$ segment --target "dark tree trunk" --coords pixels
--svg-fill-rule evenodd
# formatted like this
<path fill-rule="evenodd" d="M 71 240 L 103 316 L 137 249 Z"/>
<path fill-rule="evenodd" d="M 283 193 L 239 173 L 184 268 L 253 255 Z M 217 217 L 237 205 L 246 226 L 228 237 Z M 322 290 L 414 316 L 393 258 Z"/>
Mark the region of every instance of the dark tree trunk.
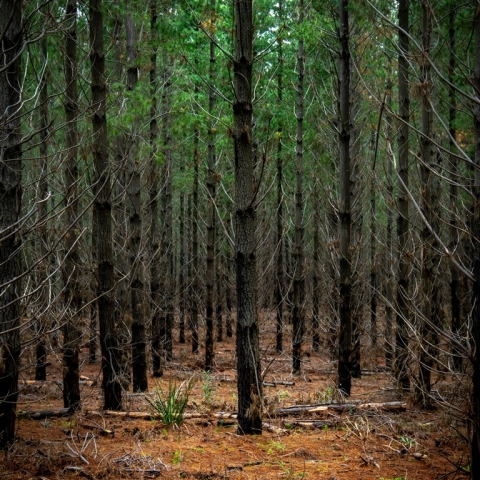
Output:
<path fill-rule="evenodd" d="M 397 229 L 399 256 L 399 262 L 397 282 L 396 305 L 395 359 L 394 369 L 396 378 L 400 387 L 404 392 L 410 389 L 410 383 L 408 368 L 408 326 L 410 322 L 410 313 L 408 304 L 409 278 L 408 242 L 409 230 L 409 205 L 408 194 L 409 174 L 408 170 L 409 146 L 409 124 L 410 118 L 409 79 L 409 40 L 408 36 L 409 28 L 409 0 L 399 0 L 398 9 L 399 33 L 398 84 L 399 108 L 400 125 L 398 131 L 398 172 L 399 181 L 397 202 L 398 206 Z"/>
<path fill-rule="evenodd" d="M 387 202 L 388 207 L 387 212 L 386 243 L 386 257 L 385 264 L 386 268 L 385 295 L 385 321 L 384 344 L 386 367 L 391 368 L 393 354 L 392 335 L 394 298 L 393 291 L 394 266 L 393 247 L 393 208 L 394 204 L 393 189 L 393 159 L 390 154 L 387 159 L 387 189 L 388 193 Z M 392 119 L 389 115 L 387 129 L 387 150 L 393 152 L 392 145 Z M 389 112 L 391 110 L 392 88 L 392 82 L 390 78 L 387 79 L 387 96 L 386 100 Z"/>
<path fill-rule="evenodd" d="M 370 330 L 371 344 L 376 347 L 377 341 L 377 306 L 378 302 L 377 287 L 377 270 L 376 247 L 376 202 L 375 175 L 375 171 L 371 171 L 370 198 Z M 375 142 L 373 136 L 372 138 L 372 158 L 375 154 L 374 148 Z"/>
<path fill-rule="evenodd" d="M 429 0 L 423 0 L 422 5 L 422 33 L 423 61 L 421 67 L 422 96 L 421 119 L 421 127 L 422 135 L 420 143 L 421 165 L 420 169 L 422 186 L 421 201 L 421 208 L 426 222 L 423 226 L 421 234 L 422 244 L 421 288 L 423 294 L 422 309 L 423 317 L 421 321 L 420 336 L 419 375 L 416 391 L 416 402 L 423 408 L 431 408 L 431 377 L 436 339 L 435 327 L 439 326 L 438 312 L 439 308 L 438 265 L 440 261 L 439 255 L 435 251 L 437 247 L 435 239 L 430 229 L 439 232 L 438 214 L 435 210 L 438 206 L 437 182 L 434 173 L 436 171 L 434 146 L 432 140 L 432 115 L 430 103 L 432 91 L 430 59 L 432 27 L 431 5 Z"/>
<path fill-rule="evenodd" d="M 20 305 L 21 285 L 17 278 L 21 272 L 22 265 L 20 252 L 21 238 L 17 223 L 20 219 L 22 196 L 21 180 L 22 158 L 20 128 L 20 78 L 22 39 L 22 2 L 18 0 L 3 0 L 0 4 L 0 31 L 2 35 L 0 47 L 0 214 L 0 283 L 3 287 L 0 294 L 0 449 L 6 449 L 14 442 L 15 432 L 16 408 L 18 393 L 17 387 L 19 370 L 20 342 Z"/>
<path fill-rule="evenodd" d="M 215 236 L 216 240 L 215 245 L 215 251 L 216 277 L 215 281 L 216 289 L 215 316 L 216 334 L 217 332 L 216 338 L 217 342 L 223 342 L 223 299 L 224 285 L 222 279 L 223 276 L 222 271 L 222 256 L 221 241 L 222 239 L 220 218 L 217 214 L 217 219 L 215 223 L 216 227 L 216 231 Z M 220 210 L 219 202 L 217 196 L 217 212 L 221 211 Z"/>
<path fill-rule="evenodd" d="M 90 44 L 92 107 L 93 142 L 92 147 L 95 175 L 93 186 L 94 196 L 94 236 L 96 236 L 97 254 L 97 295 L 100 332 L 100 339 L 102 354 L 102 386 L 104 394 L 104 409 L 122 410 L 122 397 L 121 392 L 118 343 L 115 326 L 115 311 L 114 288 L 115 284 L 112 233 L 112 218 L 110 164 L 108 154 L 108 134 L 107 129 L 106 106 L 105 60 L 103 36 L 104 32 L 102 6 L 102 0 L 89 0 L 90 24 Z"/>
<path fill-rule="evenodd" d="M 63 395 L 64 407 L 73 410 L 80 409 L 79 362 L 79 355 L 81 331 L 80 318 L 81 301 L 80 266 L 78 239 L 78 153 L 77 149 L 78 139 L 77 121 L 78 115 L 77 70 L 77 0 L 69 0 L 67 4 L 66 17 L 67 28 L 65 42 L 65 98 L 66 142 L 65 147 L 67 156 L 65 166 L 64 174 L 66 190 L 65 198 L 66 214 L 66 227 L 65 244 L 66 254 L 63 275 L 65 287 L 65 301 L 67 317 L 63 330 L 64 341 L 63 346 Z"/>
<path fill-rule="evenodd" d="M 151 97 L 150 130 L 150 144 L 151 150 L 149 177 L 149 204 L 150 226 L 150 250 L 151 254 L 150 275 L 151 317 L 151 334 L 152 368 L 154 376 L 159 377 L 163 375 L 163 366 L 162 362 L 163 354 L 162 345 L 159 326 L 160 320 L 159 308 L 161 303 L 160 274 L 160 253 L 158 233 L 158 207 L 159 185 L 159 170 L 156 161 L 156 148 L 158 136 L 157 115 L 157 53 L 156 44 L 158 43 L 157 26 L 157 0 L 150 0 L 150 31 L 152 36 L 154 48 L 150 60 L 150 89 Z"/>
<path fill-rule="evenodd" d="M 234 85 L 234 102 L 233 106 L 234 124 L 233 133 L 235 161 L 235 235 L 237 294 L 237 329 L 236 340 L 237 362 L 238 412 L 238 434 L 257 434 L 262 432 L 261 410 L 262 406 L 261 376 L 259 353 L 259 332 L 257 308 L 257 294 L 255 220 L 256 207 L 255 203 L 254 160 L 252 145 L 252 120 L 253 108 L 252 101 L 253 37 L 254 33 L 253 22 L 253 0 L 235 0 L 234 5 L 235 27 Z"/>
<path fill-rule="evenodd" d="M 338 79 L 339 83 L 339 144 L 340 198 L 339 212 L 340 224 L 339 228 L 340 242 L 340 313 L 339 349 L 338 368 L 338 388 L 345 396 L 349 396 L 351 391 L 352 347 L 352 300 L 351 245 L 351 172 L 350 145 L 351 130 L 350 91 L 350 60 L 349 37 L 349 21 L 348 0 L 339 0 L 339 36 L 340 46 Z"/>
<path fill-rule="evenodd" d="M 283 350 L 283 307 L 284 303 L 283 299 L 284 291 L 283 256 L 283 238 L 284 234 L 283 229 L 283 166 L 282 143 L 282 125 L 280 124 L 277 129 L 278 144 L 277 151 L 277 212 L 276 216 L 277 224 L 276 236 L 277 244 L 275 297 L 276 305 L 276 352 L 280 354 Z M 278 48 L 277 96 L 278 105 L 281 105 L 283 101 L 283 43 L 282 38 L 279 34 L 277 42 Z M 278 5 L 280 29 L 282 27 L 283 19 L 283 1 L 279 0 Z"/>
<path fill-rule="evenodd" d="M 44 283 L 48 277 L 49 273 L 49 259 L 47 258 L 48 250 L 48 226 L 47 222 L 48 206 L 48 139 L 49 135 L 48 128 L 48 97 L 47 70 L 45 69 L 42 76 L 39 87 L 40 93 L 40 151 L 41 163 L 38 187 L 40 197 L 38 205 L 39 256 L 43 259 L 39 265 L 38 277 L 37 278 L 38 285 L 41 285 L 39 293 L 39 314 L 33 326 L 35 336 L 37 339 L 36 349 L 35 380 L 41 381 L 46 380 L 46 343 L 45 332 L 47 328 L 46 317 L 45 311 L 48 304 L 48 288 Z M 40 42 L 41 57 L 44 65 L 47 65 L 48 58 L 47 45 L 47 40 L 44 36 Z"/>
<path fill-rule="evenodd" d="M 205 362 L 204 369 L 209 372 L 212 368 L 214 359 L 214 300 L 215 278 L 215 203 L 216 199 L 215 176 L 215 149 L 214 122 L 212 118 L 210 121 L 208 136 L 208 162 L 207 187 L 208 202 L 207 203 L 207 247 L 206 270 L 206 314 L 205 345 Z M 214 113 L 215 97 L 213 87 L 215 81 L 214 77 L 215 73 L 215 41 L 213 35 L 210 44 L 210 57 L 209 80 L 210 84 L 209 93 L 209 105 L 208 109 L 210 116 Z M 210 7 L 212 18 L 215 16 L 215 0 L 211 0 Z"/>
<path fill-rule="evenodd" d="M 172 174 L 172 136 L 171 132 L 172 126 L 171 102 L 172 86 L 172 72 L 168 63 L 168 56 L 164 54 L 163 63 L 164 61 L 164 85 L 162 97 L 164 112 L 162 130 L 163 128 L 163 150 L 164 162 L 162 174 L 162 193 L 161 197 L 163 228 L 162 229 L 162 243 L 163 275 L 162 288 L 164 299 L 161 319 L 160 322 L 160 338 L 163 343 L 164 356 L 166 361 L 171 361 L 173 353 L 173 339 L 172 335 L 174 319 L 174 294 L 175 290 L 174 269 L 173 219 Z"/>
<path fill-rule="evenodd" d="M 304 301 L 305 289 L 303 271 L 303 239 L 304 235 L 303 218 L 303 94 L 304 72 L 304 51 L 303 40 L 301 37 L 298 43 L 297 62 L 298 73 L 297 94 L 297 125 L 296 148 L 296 182 L 295 205 L 295 233 L 294 256 L 293 302 L 292 317 L 292 367 L 293 373 L 299 373 L 301 369 L 301 352 L 303 340 L 305 320 L 304 317 Z M 301 29 L 302 27 L 304 12 L 303 0 L 300 0 L 299 9 L 299 23 Z"/>
<path fill-rule="evenodd" d="M 198 319 L 198 306 L 199 284 L 198 269 L 199 265 L 198 250 L 198 222 L 199 218 L 198 211 L 199 168 L 199 134 L 198 125 L 194 126 L 194 151 L 193 158 L 194 168 L 193 191 L 192 199 L 193 203 L 192 210 L 192 261 L 193 271 L 190 280 L 190 292 L 191 314 L 190 321 L 192 348 L 192 353 L 197 353 L 199 348 Z M 195 83 L 195 98 L 198 99 L 198 85 Z"/>
<path fill-rule="evenodd" d="M 135 143 L 135 131 L 130 131 L 127 136 L 126 147 L 127 166 L 129 181 L 128 185 L 129 193 L 129 238 L 128 247 L 130 258 L 130 295 L 132 318 L 131 332 L 132 350 L 132 380 L 134 392 L 142 392 L 148 390 L 146 347 L 145 317 L 144 304 L 144 277 L 142 255 L 142 244 L 141 240 L 142 232 L 141 186 L 140 179 L 140 160 L 136 158 L 137 147 Z M 127 93 L 135 90 L 138 80 L 138 68 L 136 64 L 137 54 L 135 23 L 130 8 L 130 0 L 127 0 L 126 34 L 127 40 Z"/>
<path fill-rule="evenodd" d="M 127 199 L 129 195 L 127 189 L 129 184 L 128 171 L 128 155 L 127 150 L 128 144 L 127 125 L 123 125 L 121 132 L 117 133 L 114 139 L 114 173 L 113 178 L 115 195 L 112 201 L 115 222 L 114 231 L 115 287 L 115 321 L 119 347 L 119 357 L 121 373 L 121 383 L 123 388 L 128 390 L 131 380 L 131 307 L 129 282 L 130 260 L 128 242 L 131 233 L 128 218 L 128 211 Z M 122 14 L 126 1 L 122 0 L 115 0 L 115 11 L 113 21 L 113 51 L 114 55 L 113 70 L 113 81 L 121 84 L 125 82 L 123 72 L 125 63 L 125 43 L 123 35 L 124 25 Z M 115 107 L 120 111 L 125 100 L 125 95 L 118 95 L 115 101 Z"/>
<path fill-rule="evenodd" d="M 185 344 L 185 323 L 186 301 L 186 255 L 185 246 L 186 242 L 185 235 L 186 231 L 185 226 L 185 195 L 182 189 L 180 193 L 180 226 L 179 230 L 180 238 L 179 240 L 180 244 L 180 261 L 179 284 L 179 343 Z M 184 171 L 184 167 L 182 164 L 182 171 Z"/>
<path fill-rule="evenodd" d="M 473 310 L 470 343 L 473 367 L 472 378 L 473 387 L 472 394 L 472 424 L 471 463 L 471 480 L 480 479 L 480 243 L 478 239 L 480 239 L 480 105 L 477 100 L 474 112 L 475 150 L 474 156 L 475 168 L 473 192 L 475 204 L 474 208 L 473 231 L 474 244 L 473 251 L 473 272 L 474 278 L 472 294 Z M 480 97 L 480 9 L 477 5 L 474 20 L 475 48 L 475 61 L 474 84 L 476 97 Z"/>
<path fill-rule="evenodd" d="M 458 173 L 457 158 L 455 154 L 456 122 L 456 111 L 457 107 L 455 90 L 452 87 L 449 91 L 449 131 L 450 137 L 449 144 L 449 148 L 452 153 L 450 157 L 451 182 L 449 187 L 450 207 L 450 243 L 449 248 L 451 252 L 458 251 L 459 240 L 457 220 L 459 213 L 457 204 L 458 200 L 458 190 L 457 183 Z M 458 373 L 462 368 L 462 350 L 459 346 L 461 342 L 460 334 L 461 330 L 461 317 L 460 284 L 459 273 L 457 267 L 450 261 L 450 287 L 451 309 L 451 331 L 453 336 L 451 349 L 453 358 L 453 367 Z M 455 22 L 456 14 L 455 2 L 451 2 L 449 16 L 449 73 L 448 77 L 450 83 L 454 84 L 455 80 L 456 66 Z"/>
<path fill-rule="evenodd" d="M 314 197 L 314 221 L 313 244 L 313 254 L 312 277 L 312 347 L 315 352 L 319 352 L 320 348 L 320 303 L 321 299 L 320 282 L 320 237 L 319 233 L 320 223 L 320 217 L 319 213 L 320 209 L 319 200 L 317 190 L 315 190 Z"/>

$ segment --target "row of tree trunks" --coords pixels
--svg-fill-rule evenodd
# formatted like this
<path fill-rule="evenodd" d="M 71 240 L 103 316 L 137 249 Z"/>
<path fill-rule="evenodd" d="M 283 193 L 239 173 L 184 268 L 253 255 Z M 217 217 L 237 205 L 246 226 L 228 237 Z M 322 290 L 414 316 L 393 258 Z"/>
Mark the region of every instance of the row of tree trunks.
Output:
<path fill-rule="evenodd" d="M 14 442 L 19 361 L 21 347 L 19 327 L 21 310 L 20 306 L 21 286 L 18 277 L 22 270 L 20 247 L 21 237 L 18 225 L 21 216 L 22 190 L 21 184 L 22 158 L 20 125 L 21 91 L 20 83 L 21 77 L 21 53 L 23 45 L 23 33 L 22 29 L 23 13 L 22 0 L 5 0 L 0 3 L 0 30 L 2 37 L 0 48 L 0 195 L 2 200 L 0 204 L 0 282 L 2 288 L 0 299 L 0 448 L 4 449 Z"/>

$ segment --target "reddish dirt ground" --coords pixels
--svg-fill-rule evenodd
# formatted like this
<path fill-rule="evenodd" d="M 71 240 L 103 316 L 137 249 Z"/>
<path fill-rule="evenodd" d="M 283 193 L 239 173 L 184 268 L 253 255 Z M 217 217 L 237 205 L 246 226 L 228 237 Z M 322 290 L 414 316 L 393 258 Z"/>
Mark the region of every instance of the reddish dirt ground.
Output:
<path fill-rule="evenodd" d="M 300 478 L 334 480 L 415 480 L 469 478 L 457 465 L 468 466 L 468 448 L 460 434 L 466 435 L 465 425 L 441 407 L 427 413 L 417 410 L 407 401 L 406 411 L 397 413 L 374 409 L 351 409 L 343 413 L 325 411 L 280 417 L 274 414 L 278 408 L 294 405 L 330 403 L 335 400 L 334 366 L 324 354 L 307 353 L 302 374 L 292 377 L 288 350 L 278 357 L 269 343 L 262 350 L 262 366 L 268 366 L 265 382 L 294 382 L 287 385 L 265 386 L 265 422 L 279 429 L 254 436 L 238 436 L 234 419 L 219 421 L 217 412 L 234 412 L 236 408 L 236 389 L 234 363 L 234 344 L 231 339 L 216 345 L 216 369 L 208 376 L 200 375 L 202 355 L 192 356 L 189 344 L 175 344 L 173 360 L 161 379 L 149 378 L 151 392 L 159 384 L 166 390 L 171 379 L 179 383 L 194 375 L 198 377 L 187 407 L 189 416 L 180 427 L 166 427 L 161 421 L 111 416 L 100 410 L 102 400 L 99 385 L 99 364 L 82 363 L 81 374 L 89 379 L 82 384 L 82 411 L 70 417 L 55 417 L 33 420 L 21 412 L 18 421 L 18 439 L 12 450 L 0 457 L 0 478 L 12 480 L 85 478 L 89 479 L 144 478 L 193 479 L 291 479 Z M 26 369 L 22 374 L 18 410 L 22 412 L 62 408 L 60 359 L 51 354 L 48 382 L 32 382 L 33 372 Z M 381 365 L 383 360 L 372 348 L 364 357 L 367 375 L 353 381 L 353 395 L 347 402 L 387 402 L 400 400 L 389 375 Z M 125 393 L 124 405 L 127 411 L 153 412 L 142 394 Z M 324 420 L 328 425 L 317 428 L 305 428 L 301 420 Z M 272 327 L 262 337 L 271 339 Z"/>

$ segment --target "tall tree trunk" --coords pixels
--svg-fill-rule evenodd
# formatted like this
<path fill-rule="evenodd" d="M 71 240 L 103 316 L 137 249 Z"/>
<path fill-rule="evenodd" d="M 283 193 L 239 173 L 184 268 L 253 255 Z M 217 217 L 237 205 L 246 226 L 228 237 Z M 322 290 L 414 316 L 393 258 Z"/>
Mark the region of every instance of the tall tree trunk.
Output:
<path fill-rule="evenodd" d="M 182 188 L 180 195 L 180 213 L 179 217 L 180 223 L 179 230 L 180 240 L 179 238 L 180 246 L 180 261 L 179 284 L 179 343 L 185 343 L 185 323 L 186 301 L 186 251 L 185 247 L 186 243 L 185 212 L 185 194 Z M 184 171 L 184 166 L 182 163 L 182 174 Z"/>
<path fill-rule="evenodd" d="M 430 103 L 432 92 L 432 85 L 430 61 L 432 26 L 432 17 L 430 0 L 422 0 L 422 49 L 421 76 L 422 92 L 421 125 L 422 136 L 420 142 L 421 165 L 420 169 L 422 186 L 421 203 L 422 212 L 428 225 L 424 224 L 421 232 L 422 246 L 421 289 L 423 294 L 422 309 L 423 317 L 421 321 L 420 336 L 419 375 L 416 393 L 416 402 L 423 408 L 431 408 L 431 376 L 436 340 L 435 327 L 439 326 L 438 315 L 439 308 L 438 271 L 439 255 L 435 253 L 436 247 L 435 239 L 430 230 L 439 231 L 439 224 L 435 210 L 438 206 L 437 184 L 434 173 L 436 169 L 432 138 L 432 115 Z"/>
<path fill-rule="evenodd" d="M 408 371 L 408 329 L 410 325 L 410 313 L 408 304 L 409 278 L 408 242 L 409 230 L 409 203 L 408 196 L 409 174 L 408 170 L 409 146 L 409 133 L 410 109 L 409 86 L 409 4 L 409 0 L 399 0 L 398 7 L 399 30 L 398 87 L 400 124 L 398 131 L 398 176 L 400 180 L 398 188 L 397 205 L 398 203 L 397 232 L 399 256 L 399 262 L 397 282 L 396 305 L 395 359 L 395 375 L 401 389 L 406 392 L 410 387 L 410 381 Z"/>
<path fill-rule="evenodd" d="M 114 264 L 112 238 L 112 218 L 110 164 L 108 154 L 108 139 L 106 107 L 105 58 L 103 36 L 104 32 L 102 6 L 102 0 L 89 0 L 90 26 L 90 49 L 91 71 L 93 146 L 92 147 L 95 173 L 93 188 L 95 197 L 94 204 L 94 233 L 97 244 L 97 286 L 98 310 L 100 329 L 100 339 L 102 354 L 102 386 L 104 394 L 104 409 L 122 410 L 121 385 L 119 381 L 119 358 L 118 343 L 115 326 L 114 273 Z"/>
<path fill-rule="evenodd" d="M 473 310 L 472 315 L 472 324 L 470 340 L 473 367 L 472 378 L 472 424 L 471 461 L 471 479 L 475 480 L 480 478 L 480 240 L 480 125 L 480 105 L 477 100 L 474 111 L 475 152 L 474 157 L 475 168 L 473 192 L 475 205 L 474 204 L 473 236 L 474 240 L 473 255 L 473 271 L 474 279 L 472 293 Z M 477 4 L 474 16 L 475 56 L 474 86 L 476 98 L 480 97 L 480 9 Z"/>
<path fill-rule="evenodd" d="M 197 353 L 199 348 L 198 319 L 199 273 L 198 270 L 199 265 L 198 246 L 198 220 L 199 222 L 198 205 L 199 175 L 199 132 L 198 127 L 195 123 L 194 132 L 194 150 L 193 154 L 194 172 L 192 202 L 193 202 L 192 211 L 192 262 L 193 270 L 190 282 L 191 287 L 190 290 L 191 314 L 190 321 L 192 348 L 192 353 Z M 198 85 L 195 83 L 195 99 L 198 100 Z"/>
<path fill-rule="evenodd" d="M 135 131 L 130 131 L 127 136 L 126 153 L 128 165 L 129 181 L 128 185 L 129 193 L 129 226 L 130 234 L 128 246 L 130 258 L 130 294 L 132 318 L 131 332 L 132 344 L 132 368 L 133 392 L 142 392 L 148 390 L 144 300 L 144 276 L 142 258 L 142 222 L 140 168 L 140 161 L 135 158 L 137 149 L 135 142 Z M 127 0 L 126 34 L 127 38 L 127 92 L 134 92 L 138 81 L 138 68 L 136 64 L 137 54 L 135 23 L 132 15 L 130 1 Z"/>
<path fill-rule="evenodd" d="M 48 96 L 47 73 L 48 56 L 47 47 L 47 38 L 43 37 L 40 42 L 41 57 L 44 68 L 39 88 L 40 92 L 40 152 L 41 162 L 38 189 L 39 189 L 38 214 L 39 248 L 39 256 L 42 260 L 39 266 L 39 270 L 37 279 L 38 285 L 41 285 L 39 293 L 40 299 L 38 310 L 39 314 L 33 326 L 35 335 L 37 339 L 36 350 L 35 375 L 35 380 L 43 381 L 46 380 L 46 343 L 45 332 L 47 327 L 46 322 L 46 311 L 48 303 L 48 287 L 45 283 L 49 275 L 49 259 L 47 258 L 48 248 L 48 226 L 47 222 L 48 206 L 48 138 L 49 134 L 48 129 Z"/>
<path fill-rule="evenodd" d="M 207 192 L 208 197 L 207 210 L 207 247 L 206 270 L 206 319 L 205 342 L 205 363 L 204 367 L 207 372 L 212 369 L 214 358 L 214 300 L 215 278 L 215 203 L 216 199 L 215 176 L 215 149 L 214 122 L 212 118 L 210 122 L 208 136 L 208 159 Z M 210 84 L 209 93 L 209 105 L 208 110 L 210 115 L 214 114 L 215 98 L 213 87 L 215 80 L 215 42 L 214 38 L 215 12 L 215 0 L 210 0 L 210 13 L 212 20 L 212 27 L 210 46 L 210 57 L 209 80 Z"/>
<path fill-rule="evenodd" d="M 319 216 L 320 207 L 319 202 L 318 189 L 315 189 L 313 199 L 314 216 L 313 247 L 312 283 L 312 350 L 319 353 L 320 347 L 320 303 L 321 299 L 320 282 L 320 214 Z"/>
<path fill-rule="evenodd" d="M 277 224 L 276 237 L 277 245 L 275 297 L 276 303 L 276 352 L 280 354 L 283 350 L 283 307 L 284 303 L 283 299 L 284 291 L 283 256 L 284 235 L 283 228 L 283 165 L 282 142 L 282 126 L 280 123 L 277 129 L 278 148 L 277 146 L 277 209 L 276 216 Z M 277 97 L 278 105 L 282 105 L 283 99 L 283 40 L 279 34 L 277 41 L 278 49 L 277 93 Z M 280 28 L 283 28 L 283 0 L 279 0 L 278 5 L 278 11 Z"/>
<path fill-rule="evenodd" d="M 449 139 L 450 159 L 451 181 L 449 189 L 450 209 L 450 241 L 449 250 L 452 252 L 458 251 L 459 240 L 457 220 L 459 213 L 457 205 L 458 199 L 458 189 L 457 184 L 458 180 L 458 162 L 455 153 L 456 125 L 456 111 L 457 107 L 455 90 L 452 87 L 449 91 L 449 127 L 450 141 Z M 450 261 L 450 283 L 451 315 L 451 330 L 453 338 L 451 350 L 453 358 L 453 367 L 458 373 L 462 368 L 462 355 L 461 348 L 459 348 L 461 324 L 460 282 L 458 268 Z M 455 21 L 456 15 L 455 1 L 450 2 L 449 23 L 449 70 L 448 79 L 451 84 L 455 84 L 456 62 Z"/>
<path fill-rule="evenodd" d="M 391 368 L 392 356 L 392 335 L 394 298 L 393 291 L 394 262 L 393 251 L 393 207 L 394 203 L 393 190 L 393 158 L 391 158 L 393 153 L 392 144 L 392 119 L 390 114 L 387 119 L 387 150 L 389 153 L 387 157 L 387 190 L 388 194 L 387 201 L 386 253 L 386 257 L 385 264 L 386 268 L 385 297 L 385 323 L 384 342 L 385 359 L 387 368 Z M 392 90 L 392 81 L 390 77 L 387 80 L 387 95 L 386 100 L 389 112 L 391 110 Z"/>
<path fill-rule="evenodd" d="M 339 84 L 339 143 L 340 199 L 339 211 L 340 225 L 339 233 L 340 237 L 340 321 L 339 344 L 338 373 L 338 387 L 345 396 L 349 396 L 351 391 L 352 347 L 352 301 L 351 256 L 351 170 L 350 147 L 351 128 L 350 95 L 350 60 L 349 37 L 349 19 L 348 0 L 339 0 L 339 33 L 340 49 L 338 78 Z"/>
<path fill-rule="evenodd" d="M 168 63 L 168 57 L 165 51 L 163 60 L 164 64 L 164 84 L 162 98 L 164 113 L 163 123 L 162 127 L 163 133 L 163 152 L 164 162 L 162 172 L 162 193 L 161 197 L 163 228 L 162 229 L 162 244 L 163 276 L 162 289 L 164 297 L 162 316 L 160 323 L 160 336 L 163 343 L 163 348 L 166 362 L 172 359 L 173 338 L 172 336 L 174 316 L 174 294 L 175 290 L 174 269 L 173 219 L 172 174 L 172 136 L 171 132 L 172 126 L 171 104 L 172 76 L 172 72 Z"/>
<path fill-rule="evenodd" d="M 21 184 L 22 157 L 20 127 L 21 92 L 20 81 L 21 55 L 23 35 L 22 27 L 23 13 L 21 0 L 3 0 L 0 4 L 0 31 L 2 35 L 0 46 L 0 204 L 0 284 L 2 288 L 0 295 L 0 400 L 0 449 L 6 449 L 14 442 L 20 350 L 20 322 L 21 308 L 20 304 L 21 286 L 19 278 L 22 266 L 20 249 L 21 245 L 21 237 L 18 226 L 21 214 L 22 191 Z"/>
<path fill-rule="evenodd" d="M 304 295 L 303 256 L 303 239 L 304 235 L 303 218 L 303 94 L 304 72 L 304 52 L 303 39 L 301 36 L 298 43 L 297 62 L 298 73 L 297 94 L 297 125 L 296 148 L 296 181 L 295 204 L 295 234 L 294 257 L 293 299 L 292 320 L 292 367 L 293 373 L 299 373 L 301 369 L 301 350 L 303 341 L 305 320 L 304 317 Z M 300 0 L 299 9 L 299 22 L 300 28 L 302 28 L 304 13 L 304 7 L 303 0 Z"/>
<path fill-rule="evenodd" d="M 255 236 L 256 188 L 254 180 L 254 159 L 252 145 L 252 126 L 253 106 L 252 101 L 253 37 L 254 33 L 253 20 L 253 0 L 235 0 L 234 5 L 235 27 L 234 82 L 234 102 L 233 106 L 234 124 L 233 133 L 235 160 L 235 235 L 237 294 L 237 329 L 236 340 L 237 362 L 238 412 L 238 434 L 257 434 L 262 432 L 261 410 L 262 406 L 261 376 L 259 353 L 259 332 L 257 304 L 256 243 Z"/>
<path fill-rule="evenodd" d="M 113 177 L 115 194 L 112 202 L 115 222 L 114 231 L 115 287 L 115 320 L 120 352 L 121 383 L 124 389 L 128 389 L 131 382 L 131 354 L 130 350 L 131 334 L 131 306 L 128 274 L 131 268 L 127 245 L 130 234 L 127 208 L 127 190 L 129 182 L 127 167 L 127 138 L 126 127 L 122 126 L 122 131 L 116 134 L 114 141 L 114 173 Z M 126 80 L 123 76 L 123 70 L 125 56 L 123 32 L 123 20 L 120 16 L 125 4 L 124 0 L 116 0 L 116 9 L 113 20 L 113 42 L 114 46 L 113 81 L 121 84 Z M 118 95 L 114 103 L 119 112 L 124 108 L 125 95 Z"/>
<path fill-rule="evenodd" d="M 63 275 L 65 287 L 65 301 L 67 317 L 63 329 L 64 342 L 63 347 L 63 395 L 64 407 L 73 410 L 80 409 L 79 362 L 79 355 L 81 331 L 80 318 L 81 301 L 80 268 L 78 237 L 78 153 L 77 149 L 78 139 L 77 120 L 78 116 L 77 69 L 77 0 L 69 0 L 67 4 L 66 17 L 67 28 L 65 42 L 65 96 L 66 142 L 65 146 L 67 158 L 66 158 L 64 174 L 66 190 L 65 198 L 66 210 L 66 229 L 65 242 L 66 254 Z"/>
<path fill-rule="evenodd" d="M 150 89 L 151 97 L 150 120 L 150 146 L 151 150 L 149 180 L 149 203 L 150 225 L 150 252 L 151 257 L 150 270 L 151 321 L 152 370 L 154 376 L 159 377 L 163 375 L 163 366 L 162 361 L 163 353 L 159 327 L 160 319 L 159 309 L 161 302 L 160 275 L 160 253 L 158 233 L 158 207 L 159 185 L 159 171 L 156 160 L 156 149 L 158 136 L 157 115 L 157 46 L 158 42 L 157 25 L 157 0 L 150 0 L 150 31 L 153 43 L 153 49 L 150 60 Z"/>
<path fill-rule="evenodd" d="M 222 257 L 222 249 L 221 247 L 222 243 L 221 224 L 219 215 L 220 207 L 217 196 L 216 208 L 217 214 L 215 225 L 216 226 L 215 235 L 216 240 L 215 245 L 215 263 L 216 267 L 215 271 L 216 277 L 215 281 L 216 289 L 215 314 L 216 336 L 217 342 L 223 342 L 223 297 L 224 291 L 222 278 L 223 276 L 222 270 L 223 266 Z"/>
<path fill-rule="evenodd" d="M 376 347 L 377 341 L 377 306 L 378 302 L 377 287 L 377 267 L 376 244 L 376 197 L 375 172 L 373 169 L 371 173 L 370 186 L 370 330 L 371 344 Z M 372 135 L 372 159 L 375 155 L 375 139 Z M 372 167 L 376 167 L 374 163 Z"/>

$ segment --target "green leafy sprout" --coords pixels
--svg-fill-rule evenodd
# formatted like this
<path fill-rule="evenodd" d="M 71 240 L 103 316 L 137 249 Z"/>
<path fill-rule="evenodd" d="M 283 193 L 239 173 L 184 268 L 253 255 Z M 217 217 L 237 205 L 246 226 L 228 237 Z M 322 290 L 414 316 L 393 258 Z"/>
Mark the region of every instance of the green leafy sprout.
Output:
<path fill-rule="evenodd" d="M 191 392 L 196 382 L 196 377 L 194 376 L 187 381 L 183 381 L 179 386 L 175 381 L 169 380 L 168 389 L 164 390 L 160 385 L 154 391 L 153 398 L 144 396 L 153 408 L 155 412 L 161 416 L 163 424 L 167 426 L 178 426 L 183 423 L 185 411 L 188 403 Z"/>

